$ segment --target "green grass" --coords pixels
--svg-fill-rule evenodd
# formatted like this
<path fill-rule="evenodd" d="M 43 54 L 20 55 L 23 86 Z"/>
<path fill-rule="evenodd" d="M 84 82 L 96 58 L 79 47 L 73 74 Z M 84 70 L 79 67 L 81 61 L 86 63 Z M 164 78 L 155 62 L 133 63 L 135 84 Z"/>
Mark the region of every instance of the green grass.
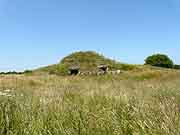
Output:
<path fill-rule="evenodd" d="M 180 73 L 173 71 L 153 71 L 148 71 L 140 73 L 126 73 L 120 76 L 78 77 L 61 77 L 50 75 L 35 76 L 31 75 L 26 76 L 22 75 L 16 76 L 1 76 L 0 83 L 0 90 L 5 93 L 8 88 L 10 96 L 0 96 L 0 134 L 3 135 L 180 135 Z"/>

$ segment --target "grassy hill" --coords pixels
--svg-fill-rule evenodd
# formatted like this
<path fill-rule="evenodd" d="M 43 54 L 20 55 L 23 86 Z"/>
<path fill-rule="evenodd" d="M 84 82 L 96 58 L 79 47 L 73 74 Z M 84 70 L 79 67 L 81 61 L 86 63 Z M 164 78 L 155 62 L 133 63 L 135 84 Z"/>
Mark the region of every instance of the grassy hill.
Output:
<path fill-rule="evenodd" d="M 124 64 L 111 59 L 107 58 L 104 56 L 92 51 L 88 51 L 84 52 L 80 51 L 81 52 L 76 52 L 69 55 L 63 58 L 59 63 L 45 67 L 41 68 L 35 71 L 42 72 L 44 72 L 50 74 L 66 75 L 68 72 L 69 67 L 76 65 L 80 66 L 80 70 L 83 71 L 89 71 L 96 70 L 98 65 L 104 64 L 109 66 L 111 70 L 121 69 L 122 70 L 131 70 L 136 69 L 136 65 Z"/>
<path fill-rule="evenodd" d="M 0 75 L 0 135 L 56 135 L 140 135 L 180 135 L 180 70 L 170 69 L 166 68 L 154 67 L 147 65 L 129 65 L 120 63 L 107 58 L 94 52 L 76 52 L 62 59 L 59 63 L 38 69 L 32 72 L 43 73 L 41 74 L 31 74 L 31 71 L 24 71 L 25 74 L 17 75 L 14 72 L 6 75 Z M 82 70 L 93 70 L 100 64 L 105 64 L 109 65 L 111 69 L 117 69 L 128 70 L 128 72 L 124 72 L 123 74 L 114 76 L 75 76 L 77 77 L 49 75 L 50 74 L 65 74 L 69 67 L 78 64 Z"/>

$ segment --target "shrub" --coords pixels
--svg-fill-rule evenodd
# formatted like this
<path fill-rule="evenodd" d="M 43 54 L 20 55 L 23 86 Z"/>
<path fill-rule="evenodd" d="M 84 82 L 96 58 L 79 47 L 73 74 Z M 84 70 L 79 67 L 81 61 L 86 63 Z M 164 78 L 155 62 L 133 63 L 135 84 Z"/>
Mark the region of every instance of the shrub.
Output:
<path fill-rule="evenodd" d="M 174 69 L 180 69 L 180 65 L 174 65 Z"/>
<path fill-rule="evenodd" d="M 150 56 L 146 58 L 145 63 L 146 64 L 159 67 L 172 68 L 173 68 L 173 62 L 167 55 L 161 54 L 156 54 L 151 56 Z"/>
<path fill-rule="evenodd" d="M 62 75 L 67 75 L 68 73 L 68 69 L 69 69 L 67 65 L 65 64 L 57 64 L 59 65 L 54 65 L 54 68 L 50 68 L 49 70 L 49 74 Z"/>
<path fill-rule="evenodd" d="M 32 74 L 34 72 L 30 70 L 26 70 L 22 73 L 27 74 Z"/>
<path fill-rule="evenodd" d="M 63 64 L 59 64 L 57 68 L 58 74 L 65 75 L 67 75 L 69 70 L 67 69 L 69 69 L 68 66 L 69 65 Z"/>

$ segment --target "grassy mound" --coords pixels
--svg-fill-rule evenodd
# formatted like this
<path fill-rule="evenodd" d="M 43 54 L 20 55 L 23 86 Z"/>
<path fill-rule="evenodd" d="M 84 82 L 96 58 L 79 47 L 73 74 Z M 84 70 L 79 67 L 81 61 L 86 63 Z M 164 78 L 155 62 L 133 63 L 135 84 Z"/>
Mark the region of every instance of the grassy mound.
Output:
<path fill-rule="evenodd" d="M 62 59 L 62 62 L 61 60 L 60 64 L 64 64 L 69 66 L 78 65 L 81 67 L 81 70 L 94 70 L 96 69 L 98 65 L 104 64 L 108 65 L 112 68 L 119 68 L 120 64 L 113 60 L 106 58 L 102 55 L 99 54 L 95 52 L 89 51 L 85 52 L 79 52 L 73 53 L 66 57 Z"/>
<path fill-rule="evenodd" d="M 111 70 L 115 70 L 119 69 L 124 70 L 132 70 L 136 68 L 136 66 L 127 64 L 123 64 L 114 60 L 107 58 L 104 56 L 92 51 L 82 52 L 76 52 L 69 55 L 65 57 L 57 64 L 52 65 L 38 69 L 38 71 L 50 73 L 48 74 L 52 74 L 65 75 L 68 73 L 68 69 L 73 66 L 79 66 L 81 71 L 92 71 L 96 70 L 98 65 L 104 64 L 109 66 Z"/>

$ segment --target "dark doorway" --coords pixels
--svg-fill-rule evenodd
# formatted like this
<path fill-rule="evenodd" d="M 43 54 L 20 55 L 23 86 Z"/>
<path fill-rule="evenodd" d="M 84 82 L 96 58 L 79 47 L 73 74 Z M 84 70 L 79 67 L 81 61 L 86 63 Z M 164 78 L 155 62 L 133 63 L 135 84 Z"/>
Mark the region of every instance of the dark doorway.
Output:
<path fill-rule="evenodd" d="M 70 69 L 70 75 L 78 75 L 79 71 L 79 69 Z"/>
<path fill-rule="evenodd" d="M 98 65 L 99 70 L 104 71 L 102 72 L 107 72 L 108 68 L 108 66 L 106 65 L 100 65 L 99 67 Z"/>

